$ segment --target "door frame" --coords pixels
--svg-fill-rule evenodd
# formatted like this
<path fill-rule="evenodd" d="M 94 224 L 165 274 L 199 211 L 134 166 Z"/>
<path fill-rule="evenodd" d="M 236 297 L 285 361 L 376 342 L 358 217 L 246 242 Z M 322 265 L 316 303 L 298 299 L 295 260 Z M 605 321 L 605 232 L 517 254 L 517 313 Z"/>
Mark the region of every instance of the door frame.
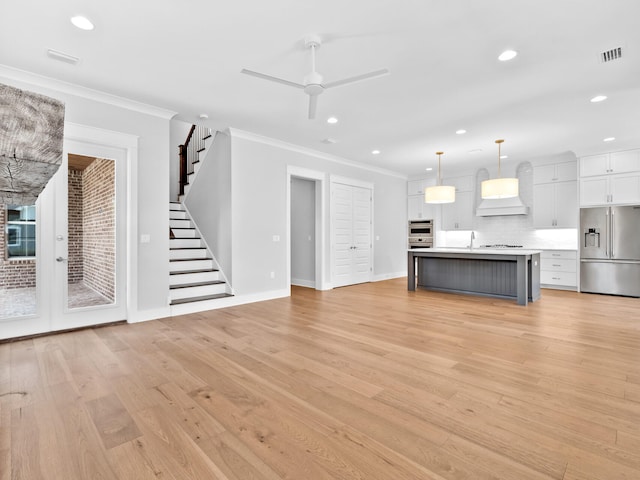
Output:
<path fill-rule="evenodd" d="M 370 261 L 370 267 L 369 282 L 373 280 L 374 258 L 374 243 L 373 239 L 374 227 L 374 183 L 336 175 L 330 175 L 330 196 L 331 200 L 330 213 L 330 274 L 331 288 L 333 288 L 333 268 L 335 260 L 335 251 L 333 241 L 335 230 L 333 195 L 334 184 L 339 184 L 367 189 L 371 191 L 371 213 L 370 234 L 371 242 L 369 263 Z"/>
<path fill-rule="evenodd" d="M 125 218 L 118 222 L 125 231 L 122 243 L 124 251 L 120 253 L 124 270 L 122 274 L 125 284 L 122 301 L 124 305 L 124 312 L 122 320 L 129 320 L 132 312 L 137 311 L 137 287 L 138 283 L 137 262 L 137 248 L 138 200 L 138 175 L 137 171 L 138 159 L 138 146 L 139 136 L 110 130 L 73 123 L 65 122 L 65 132 L 64 137 L 65 143 L 64 154 L 69 153 L 67 145 L 74 143 L 83 144 L 88 148 L 94 147 L 98 149 L 102 148 L 124 150 L 124 176 L 121 194 L 125 205 L 123 210 Z"/>
<path fill-rule="evenodd" d="M 293 177 L 307 180 L 314 181 L 315 185 L 315 290 L 327 290 L 331 288 L 326 282 L 326 255 L 325 238 L 326 238 L 325 201 L 326 173 L 292 165 L 288 165 L 286 179 L 286 209 L 287 213 L 286 222 L 286 265 L 287 285 L 289 289 L 289 295 L 291 292 L 291 180 Z"/>

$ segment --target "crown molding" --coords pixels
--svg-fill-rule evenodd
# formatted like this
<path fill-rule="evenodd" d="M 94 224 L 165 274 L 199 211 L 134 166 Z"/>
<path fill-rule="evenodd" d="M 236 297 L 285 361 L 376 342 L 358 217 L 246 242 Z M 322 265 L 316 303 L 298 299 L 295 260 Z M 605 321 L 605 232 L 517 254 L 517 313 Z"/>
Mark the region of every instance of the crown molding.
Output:
<path fill-rule="evenodd" d="M 8 79 L 26 83 L 43 88 L 49 89 L 122 108 L 165 119 L 170 119 L 175 116 L 177 112 L 143 103 L 133 100 L 75 84 L 0 64 L 0 79 Z"/>
<path fill-rule="evenodd" d="M 256 142 L 302 154 L 352 167 L 370 171 L 375 173 L 407 180 L 407 176 L 403 174 L 389 170 L 377 167 L 367 165 L 341 157 L 329 154 L 294 144 L 238 129 L 234 128 L 228 128 L 230 136 Z"/>

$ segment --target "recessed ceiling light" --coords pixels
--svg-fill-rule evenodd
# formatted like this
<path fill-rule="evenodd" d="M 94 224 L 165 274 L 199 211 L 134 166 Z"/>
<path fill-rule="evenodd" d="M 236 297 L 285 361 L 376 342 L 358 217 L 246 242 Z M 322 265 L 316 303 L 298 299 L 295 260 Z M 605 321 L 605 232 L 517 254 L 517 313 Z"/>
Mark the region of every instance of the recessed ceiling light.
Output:
<path fill-rule="evenodd" d="M 615 140 L 615 137 L 608 137 L 603 139 L 604 142 L 611 142 Z"/>
<path fill-rule="evenodd" d="M 332 124 L 336 124 L 338 121 L 339 120 L 335 117 L 330 117 L 327 119 L 327 123 Z"/>
<path fill-rule="evenodd" d="M 432 167 L 428 167 L 424 170 L 428 171 L 432 171 L 434 169 Z"/>
<path fill-rule="evenodd" d="M 466 132 L 466 130 L 464 129 L 460 129 L 455 132 L 455 133 L 459 135 L 465 134 Z"/>
<path fill-rule="evenodd" d="M 334 144 L 338 142 L 335 139 L 331 138 L 326 138 L 321 141 L 321 142 L 325 144 Z"/>
<path fill-rule="evenodd" d="M 87 18 L 79 15 L 80 16 L 75 16 L 71 18 L 71 21 L 73 25 L 80 29 L 85 30 L 92 30 L 95 28 L 93 23 Z"/>
<path fill-rule="evenodd" d="M 517 56 L 517 52 L 513 50 L 506 50 L 499 55 L 498 59 L 501 61 L 507 61 L 511 60 Z"/>
<path fill-rule="evenodd" d="M 209 118 L 208 114 L 204 113 L 202 113 L 199 115 L 199 119 L 204 120 L 208 119 Z"/>
<path fill-rule="evenodd" d="M 380 154 L 380 150 L 372 150 L 372 152 L 370 152 L 374 155 L 376 155 Z"/>
<path fill-rule="evenodd" d="M 603 95 L 598 95 L 590 99 L 591 103 L 596 103 L 601 102 L 607 99 L 607 96 Z"/>
<path fill-rule="evenodd" d="M 479 149 L 473 149 L 468 151 L 469 154 L 476 154 L 481 152 L 484 150 L 477 148 Z"/>
<path fill-rule="evenodd" d="M 501 154 L 500 159 L 504 159 L 508 158 L 508 155 L 502 155 Z"/>

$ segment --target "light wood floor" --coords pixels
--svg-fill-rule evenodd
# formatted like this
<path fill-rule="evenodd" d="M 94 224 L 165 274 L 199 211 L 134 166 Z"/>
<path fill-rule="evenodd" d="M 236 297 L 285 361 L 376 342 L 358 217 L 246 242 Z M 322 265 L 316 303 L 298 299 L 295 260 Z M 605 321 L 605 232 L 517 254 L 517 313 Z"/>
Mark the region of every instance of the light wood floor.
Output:
<path fill-rule="evenodd" d="M 98 480 L 313 479 L 440 479 L 589 480 L 640 479 L 640 300 L 544 290 L 542 300 L 521 308 L 511 301 L 406 290 L 405 278 L 320 292 L 299 288 L 288 298 L 145 323 L 86 330 L 0 345 L 0 479 Z"/>

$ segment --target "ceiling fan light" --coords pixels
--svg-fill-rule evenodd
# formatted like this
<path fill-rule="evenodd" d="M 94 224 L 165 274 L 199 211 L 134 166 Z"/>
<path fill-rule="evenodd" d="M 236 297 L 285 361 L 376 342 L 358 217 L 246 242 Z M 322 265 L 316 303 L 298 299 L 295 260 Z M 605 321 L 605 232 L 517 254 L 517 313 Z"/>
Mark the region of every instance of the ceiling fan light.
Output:
<path fill-rule="evenodd" d="M 517 178 L 495 178 L 497 179 L 486 180 L 481 183 L 481 197 L 484 199 L 496 199 L 517 197 L 519 194 L 519 183 Z"/>
<path fill-rule="evenodd" d="M 451 203 L 455 202 L 455 186 L 450 186 L 439 185 L 425 188 L 424 193 L 425 199 L 425 203 L 438 204 Z"/>

